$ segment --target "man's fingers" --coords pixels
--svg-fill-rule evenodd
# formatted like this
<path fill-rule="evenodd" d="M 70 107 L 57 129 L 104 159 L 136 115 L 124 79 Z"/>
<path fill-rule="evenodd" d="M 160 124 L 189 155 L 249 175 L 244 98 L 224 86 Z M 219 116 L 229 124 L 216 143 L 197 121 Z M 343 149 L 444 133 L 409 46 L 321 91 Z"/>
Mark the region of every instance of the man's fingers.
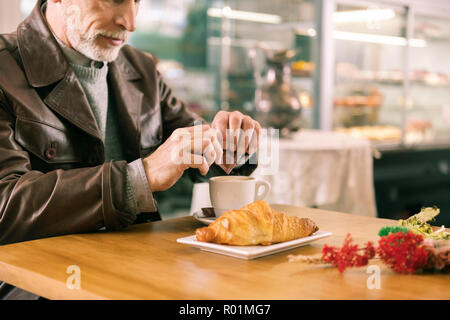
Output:
<path fill-rule="evenodd" d="M 206 131 L 212 128 L 211 127 L 209 124 L 202 124 L 200 125 L 195 126 L 180 128 L 176 129 L 173 133 L 174 134 L 181 133 L 185 132 L 192 133 L 195 131 Z"/>
<path fill-rule="evenodd" d="M 202 136 L 205 132 L 211 129 L 211 126 L 207 124 L 204 124 L 196 126 L 181 128 L 179 128 L 174 131 L 171 136 L 171 139 L 175 141 L 186 140 L 192 140 L 196 138 L 198 134 L 198 136 Z"/>
<path fill-rule="evenodd" d="M 207 125 L 200 126 L 178 129 L 174 131 L 173 138 L 178 145 L 175 149 L 177 159 L 177 163 L 181 163 L 188 164 L 192 163 L 191 154 L 195 154 L 204 156 L 209 166 L 213 163 L 217 161 L 220 163 L 223 155 L 223 150 L 218 137 L 216 128 L 214 129 Z"/>
<path fill-rule="evenodd" d="M 206 175 L 208 173 L 209 169 L 209 167 L 208 162 L 206 158 L 200 155 L 194 154 L 192 154 L 192 157 L 191 157 L 193 161 L 189 164 L 185 164 L 188 166 L 187 167 L 195 168 L 199 169 L 199 170 L 202 175 Z"/>
<path fill-rule="evenodd" d="M 257 151 L 258 149 L 258 140 L 259 138 L 256 129 L 254 129 L 254 132 L 252 136 L 249 144 L 247 150 L 246 148 L 248 154 L 251 155 Z"/>
<path fill-rule="evenodd" d="M 216 163 L 217 161 L 217 160 L 222 159 L 223 155 L 223 150 L 222 145 L 220 142 L 221 138 L 218 134 L 218 130 L 211 128 L 211 129 L 205 132 L 204 136 L 209 139 L 211 140 L 214 150 L 216 154 Z"/>
<path fill-rule="evenodd" d="M 238 143 L 240 138 L 241 132 L 241 128 L 243 117 L 242 113 L 241 113 L 237 111 L 233 111 L 229 116 L 229 120 L 228 129 L 227 133 L 229 133 L 229 136 L 227 138 L 227 149 L 230 150 L 236 151 L 238 147 Z"/>
<path fill-rule="evenodd" d="M 260 144 L 260 140 L 261 128 L 262 130 L 261 126 L 258 121 L 255 121 L 255 128 L 257 140 L 257 143 L 256 148 L 258 149 Z"/>
<path fill-rule="evenodd" d="M 217 156 L 212 143 L 211 143 L 207 145 L 207 146 L 203 151 L 203 157 L 207 160 L 208 166 L 209 166 L 215 162 L 217 157 Z"/>
<path fill-rule="evenodd" d="M 219 139 L 219 143 L 220 143 L 223 150 L 225 145 L 226 147 L 226 131 L 228 127 L 229 119 L 229 113 L 224 111 L 219 111 L 221 112 L 218 112 L 213 121 L 211 125 L 212 128 L 217 130 L 217 134 Z"/>
<path fill-rule="evenodd" d="M 217 142 L 217 139 L 213 136 L 203 135 L 196 139 L 192 140 L 185 141 L 181 151 L 186 155 L 193 154 L 204 156 L 207 161 L 208 165 L 210 165 L 216 161 L 218 157 L 222 157 L 222 152 L 223 152 Z"/>
<path fill-rule="evenodd" d="M 236 152 L 234 159 L 237 155 L 237 160 L 245 153 L 252 154 L 257 151 L 260 141 L 259 142 L 261 127 L 259 123 L 248 116 L 244 115 L 240 112 L 236 111 L 229 113 L 230 112 L 221 111 L 216 116 L 211 126 L 216 129 L 222 137 L 222 148 L 227 151 L 221 159 L 226 158 L 225 156 Z M 225 163 L 230 164 L 230 160 L 233 161 L 229 155 L 228 159 Z"/>
<path fill-rule="evenodd" d="M 251 117 L 247 116 L 245 116 L 242 122 L 242 127 L 244 134 L 244 142 L 245 146 L 244 147 L 245 151 L 248 151 L 250 143 L 254 135 L 256 135 L 256 129 L 255 131 L 256 122 Z"/>
<path fill-rule="evenodd" d="M 251 155 L 257 151 L 259 147 L 260 140 L 261 128 L 260 124 L 256 121 L 253 120 L 253 124 L 254 126 L 252 131 L 253 131 L 248 147 L 246 149 L 249 155 L 250 154 Z"/>
<path fill-rule="evenodd" d="M 207 151 L 214 150 L 212 143 L 210 139 L 204 138 L 203 139 L 202 137 L 194 140 L 184 141 L 183 144 L 183 152 L 202 155 Z"/>

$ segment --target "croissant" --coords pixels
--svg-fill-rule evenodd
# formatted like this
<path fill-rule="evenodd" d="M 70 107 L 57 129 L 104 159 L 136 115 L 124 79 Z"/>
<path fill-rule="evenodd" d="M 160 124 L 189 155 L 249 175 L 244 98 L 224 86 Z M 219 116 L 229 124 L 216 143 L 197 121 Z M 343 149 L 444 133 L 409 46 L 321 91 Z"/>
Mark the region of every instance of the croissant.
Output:
<path fill-rule="evenodd" d="M 266 245 L 293 240 L 311 235 L 319 229 L 311 219 L 293 216 L 289 216 L 280 212 L 275 212 L 267 202 L 263 201 L 256 201 L 238 210 L 231 210 L 224 213 L 215 221 L 207 227 L 200 228 L 196 230 L 196 236 L 198 241 L 242 246 L 255 245 Z"/>

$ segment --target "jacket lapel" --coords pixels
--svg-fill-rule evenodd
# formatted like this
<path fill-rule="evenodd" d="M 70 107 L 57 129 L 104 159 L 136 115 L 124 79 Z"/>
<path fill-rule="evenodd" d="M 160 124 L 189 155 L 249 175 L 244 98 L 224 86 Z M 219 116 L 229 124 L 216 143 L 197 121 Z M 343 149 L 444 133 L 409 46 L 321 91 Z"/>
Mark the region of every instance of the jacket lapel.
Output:
<path fill-rule="evenodd" d="M 141 130 L 140 126 L 141 110 L 144 93 L 135 86 L 135 81 L 141 79 L 141 76 L 121 52 L 116 60 L 110 64 L 108 79 L 111 97 L 115 103 L 119 125 L 122 135 L 122 139 L 125 146 L 126 157 L 129 162 L 141 156 L 140 151 Z"/>
<path fill-rule="evenodd" d="M 56 112 L 73 124 L 90 135 L 102 140 L 102 137 L 94 115 L 84 92 L 79 81 L 73 71 L 70 69 L 62 81 L 61 80 L 44 100 L 45 103 Z"/>

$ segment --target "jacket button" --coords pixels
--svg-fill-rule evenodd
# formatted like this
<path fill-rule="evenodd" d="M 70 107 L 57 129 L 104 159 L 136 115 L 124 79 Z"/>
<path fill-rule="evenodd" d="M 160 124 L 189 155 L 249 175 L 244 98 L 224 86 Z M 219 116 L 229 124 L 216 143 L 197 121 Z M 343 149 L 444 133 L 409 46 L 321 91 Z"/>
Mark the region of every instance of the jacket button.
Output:
<path fill-rule="evenodd" d="M 48 148 L 45 152 L 45 157 L 50 160 L 53 160 L 56 156 L 56 148 L 52 147 Z"/>

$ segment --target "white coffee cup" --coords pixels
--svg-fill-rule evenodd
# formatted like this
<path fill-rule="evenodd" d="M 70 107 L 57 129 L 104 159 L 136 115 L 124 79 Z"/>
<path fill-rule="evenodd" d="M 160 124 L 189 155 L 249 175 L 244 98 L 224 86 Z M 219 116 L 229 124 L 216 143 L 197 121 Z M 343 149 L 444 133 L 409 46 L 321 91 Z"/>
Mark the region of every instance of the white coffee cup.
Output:
<path fill-rule="evenodd" d="M 209 180 L 210 199 L 216 215 L 218 217 L 223 213 L 229 210 L 234 210 L 239 209 L 246 205 L 255 201 L 264 199 L 270 190 L 270 184 L 263 180 L 245 176 L 217 176 L 219 177 L 214 177 Z"/>

